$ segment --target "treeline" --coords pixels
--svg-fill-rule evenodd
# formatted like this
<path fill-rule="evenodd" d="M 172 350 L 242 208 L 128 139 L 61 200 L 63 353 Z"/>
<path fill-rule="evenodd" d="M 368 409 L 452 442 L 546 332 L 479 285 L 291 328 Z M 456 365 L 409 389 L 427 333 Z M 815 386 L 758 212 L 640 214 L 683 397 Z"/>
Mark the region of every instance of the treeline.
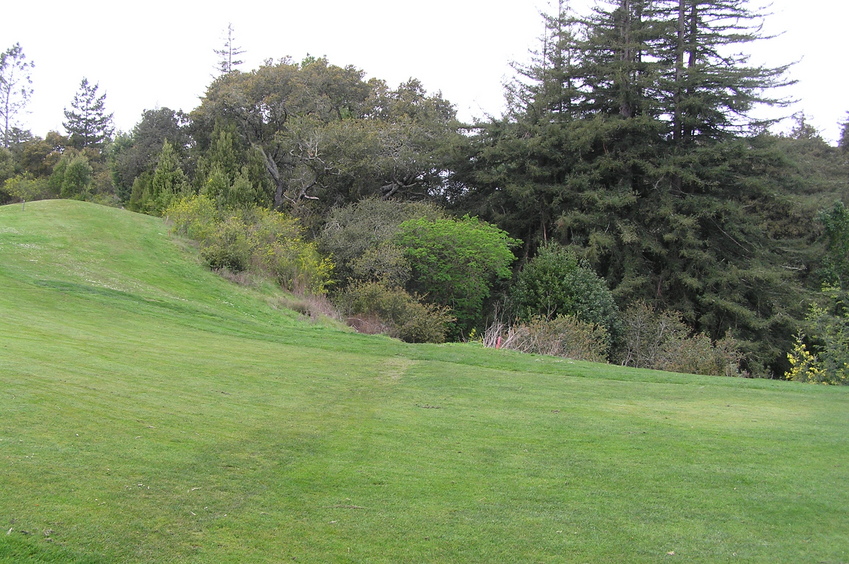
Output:
<path fill-rule="evenodd" d="M 844 282 L 849 274 L 849 214 L 844 207 L 849 179 L 849 124 L 838 147 L 829 146 L 799 115 L 791 134 L 770 134 L 771 123 L 751 118 L 757 105 L 780 105 L 786 68 L 753 67 L 738 52 L 757 38 L 761 18 L 742 0 L 609 0 L 588 14 L 572 14 L 564 4 L 544 18 L 546 32 L 529 65 L 517 65 L 516 79 L 505 89 L 509 105 L 504 115 L 469 124 L 459 122 L 452 104 L 413 79 L 394 88 L 354 67 L 338 67 L 323 58 L 269 60 L 257 69 L 242 73 L 233 59 L 232 28 L 221 70 L 197 108 L 187 114 L 165 108 L 146 111 L 131 132 L 113 135 L 102 95 L 85 79 L 67 114 L 66 135 L 51 133 L 43 140 L 7 124 L 0 159 L 0 197 L 7 201 L 51 197 L 83 198 L 168 218 L 179 232 L 197 240 L 206 264 L 231 273 L 259 272 L 298 294 L 326 295 L 359 330 L 387 333 L 411 341 L 479 339 L 492 346 L 663 369 L 845 383 L 849 372 L 849 349 Z M 22 58 L 8 50 L 2 69 Z"/>

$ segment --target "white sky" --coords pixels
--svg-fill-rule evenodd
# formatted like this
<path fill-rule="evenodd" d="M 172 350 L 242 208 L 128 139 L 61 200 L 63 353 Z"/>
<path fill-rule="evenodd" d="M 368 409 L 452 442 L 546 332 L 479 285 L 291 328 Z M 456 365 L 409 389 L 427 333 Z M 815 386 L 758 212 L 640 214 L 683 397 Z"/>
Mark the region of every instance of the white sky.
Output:
<path fill-rule="evenodd" d="M 4 6 L 0 19 L 0 51 L 19 41 L 28 58 L 37 64 L 32 74 L 35 93 L 22 122 L 35 134 L 43 137 L 50 129 L 62 131 L 63 109 L 69 107 L 83 77 L 99 84 L 118 129 L 128 132 L 139 120 L 143 110 L 164 107 L 189 111 L 196 107 L 215 71 L 216 57 L 212 50 L 222 47 L 226 24 L 233 23 L 237 46 L 245 49 L 243 71 L 251 70 L 269 58 L 293 57 L 297 62 L 307 54 L 326 56 L 333 65 L 352 65 L 395 86 L 409 78 L 419 78 L 430 93 L 438 91 L 457 107 L 462 120 L 502 113 L 503 81 L 511 75 L 510 60 L 525 61 L 543 30 L 539 10 L 547 8 L 547 0 L 314 0 L 310 1 L 256 0 L 204 1 L 24 0 Z M 845 93 L 849 83 L 841 57 L 849 14 L 849 3 L 842 0 L 773 0 L 773 16 L 767 20 L 766 33 L 785 33 L 759 46 L 752 61 L 776 65 L 800 59 L 790 76 L 800 82 L 782 93 L 801 101 L 780 115 L 803 111 L 828 141 L 835 142 L 849 106 Z M 594 0 L 572 0 L 571 5 L 579 11 Z"/>

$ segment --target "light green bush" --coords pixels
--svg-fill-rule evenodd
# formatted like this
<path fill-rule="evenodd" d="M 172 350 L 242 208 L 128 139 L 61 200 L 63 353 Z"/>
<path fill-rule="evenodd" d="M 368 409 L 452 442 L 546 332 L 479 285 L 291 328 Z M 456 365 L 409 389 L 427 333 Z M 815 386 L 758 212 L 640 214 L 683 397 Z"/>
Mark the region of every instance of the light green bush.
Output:
<path fill-rule="evenodd" d="M 260 208 L 231 210 L 225 212 L 217 209 L 211 199 L 203 194 L 179 199 L 166 209 L 165 215 L 172 224 L 174 231 L 198 241 L 202 258 L 210 268 L 228 270 L 234 272 L 249 271 L 271 276 L 283 287 L 293 292 L 318 295 L 325 293 L 332 280 L 333 263 L 319 253 L 316 244 L 304 240 L 301 228 L 297 220 L 280 213 Z"/>
<path fill-rule="evenodd" d="M 220 220 L 218 211 L 212 200 L 203 194 L 197 196 L 180 198 L 174 202 L 167 209 L 165 213 L 165 220 L 171 224 L 174 231 L 178 234 L 199 241 L 205 240 L 211 236 Z"/>

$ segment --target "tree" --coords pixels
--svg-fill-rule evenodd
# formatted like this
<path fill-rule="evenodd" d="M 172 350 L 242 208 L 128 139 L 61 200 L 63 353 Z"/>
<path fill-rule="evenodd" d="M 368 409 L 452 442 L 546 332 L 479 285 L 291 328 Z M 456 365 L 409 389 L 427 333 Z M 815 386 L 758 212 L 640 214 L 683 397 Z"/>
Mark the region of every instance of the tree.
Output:
<path fill-rule="evenodd" d="M 596 324 L 605 328 L 609 335 L 617 335 L 618 309 L 605 281 L 589 268 L 579 262 L 573 252 L 556 244 L 550 244 L 541 248 L 538 254 L 522 269 L 510 291 L 512 305 L 520 319 L 528 321 L 536 317 L 541 317 L 550 320 L 558 316 L 573 316 L 582 322 Z"/>
<path fill-rule="evenodd" d="M 408 291 L 421 295 L 429 302 L 450 307 L 457 319 L 454 338 L 470 330 L 482 321 L 484 301 L 490 296 L 494 284 L 500 280 L 509 279 L 512 273 L 509 267 L 516 260 L 511 250 L 519 241 L 512 239 L 502 230 L 477 218 L 467 216 L 460 219 L 442 219 L 430 220 L 423 218 L 405 221 L 399 227 L 393 242 L 402 248 L 413 269 L 413 275 L 408 283 Z"/>
<path fill-rule="evenodd" d="M 218 77 L 209 88 L 201 106 L 192 113 L 193 129 L 201 151 L 209 150 L 216 127 L 234 125 L 239 145 L 255 148 L 263 158 L 267 174 L 273 185 L 273 206 L 279 209 L 285 207 L 309 224 L 333 207 L 346 205 L 368 196 L 399 197 L 407 199 L 422 199 L 440 193 L 446 185 L 452 144 L 462 136 L 451 105 L 440 96 L 427 94 L 418 81 L 412 80 L 392 90 L 379 80 L 364 81 L 364 72 L 351 66 L 338 67 L 321 58 L 308 57 L 298 64 L 286 59 L 276 63 L 270 62 L 249 73 L 232 72 Z"/>
<path fill-rule="evenodd" d="M 0 127 L 2 127 L 2 146 L 8 148 L 12 141 L 12 135 L 16 122 L 16 117 L 25 107 L 32 96 L 33 90 L 30 86 L 32 82 L 30 73 L 35 64 L 27 59 L 19 43 L 16 44 L 0 54 Z"/>
<path fill-rule="evenodd" d="M 116 189 L 122 202 L 128 202 L 134 180 L 144 172 L 152 172 L 156 165 L 157 158 L 165 141 L 168 140 L 181 164 L 185 163 L 191 143 L 191 138 L 187 130 L 188 117 L 180 111 L 175 111 L 168 108 L 161 108 L 153 110 L 145 110 L 140 120 L 129 134 L 121 134 L 109 148 L 109 166 Z"/>
<path fill-rule="evenodd" d="M 67 151 L 58 161 L 49 180 L 49 185 L 52 191 L 63 198 L 85 199 L 91 192 L 93 181 L 93 169 L 85 155 L 77 151 Z"/>
<path fill-rule="evenodd" d="M 161 214 L 178 196 L 185 195 L 189 190 L 189 184 L 185 174 L 181 168 L 179 160 L 173 147 L 169 141 L 165 139 L 157 160 L 157 164 L 150 182 L 149 191 L 144 198 L 144 210 L 157 215 Z"/>
<path fill-rule="evenodd" d="M 82 78 L 79 91 L 75 95 L 71 105 L 71 110 L 65 109 L 64 113 L 67 120 L 63 125 L 69 136 L 71 145 L 79 149 L 89 147 L 100 149 L 111 136 L 113 132 L 112 122 L 113 114 L 105 112 L 105 102 L 106 94 L 98 96 L 99 84 L 90 85 L 87 78 Z"/>
<path fill-rule="evenodd" d="M 837 200 L 830 209 L 821 211 L 818 218 L 823 227 L 823 237 L 825 244 L 825 255 L 823 259 L 822 276 L 824 284 L 849 290 L 849 212 L 842 201 Z"/>
<path fill-rule="evenodd" d="M 244 53 L 244 50 L 234 44 L 234 31 L 232 23 L 228 23 L 224 40 L 224 46 L 220 49 L 215 49 L 214 52 L 220 59 L 218 63 L 217 68 L 221 74 L 228 74 L 237 70 L 236 67 L 244 63 L 238 57 Z"/>
<path fill-rule="evenodd" d="M 806 236 L 791 223 L 799 214 L 794 200 L 776 186 L 788 186 L 788 169 L 770 136 L 748 136 L 748 128 L 761 125 L 749 112 L 758 103 L 783 103 L 763 93 L 784 83 L 781 67 L 774 69 L 747 66 L 746 59 L 732 53 L 757 37 L 757 18 L 739 0 L 605 0 L 588 17 L 571 17 L 560 2 L 558 14 L 545 17 L 547 32 L 535 60 L 521 69 L 520 80 L 507 92 L 511 105 L 506 115 L 481 125 L 473 141 L 475 168 L 467 181 L 476 188 L 459 204 L 525 239 L 528 259 L 546 242 L 555 241 L 567 246 L 604 278 L 621 305 L 643 299 L 659 309 L 680 311 L 686 322 L 712 339 L 719 339 L 732 327 L 754 357 L 768 364 L 781 358 L 791 318 L 798 317 L 798 301 L 791 297 L 803 291 L 805 257 L 799 251 Z"/>
<path fill-rule="evenodd" d="M 677 144 L 689 145 L 700 140 L 727 138 L 729 134 L 744 133 L 754 128 L 761 128 L 775 121 L 752 118 L 751 110 L 757 105 L 786 105 L 788 100 L 768 95 L 779 87 L 792 84 L 785 76 L 790 64 L 775 67 L 749 66 L 749 56 L 740 51 L 741 47 L 766 38 L 761 33 L 763 13 L 750 9 L 748 0 L 659 0 L 657 10 L 658 16 L 665 24 L 665 32 L 658 47 L 658 55 L 663 62 L 664 72 L 660 90 L 664 100 L 664 111 L 672 117 L 673 136 Z"/>

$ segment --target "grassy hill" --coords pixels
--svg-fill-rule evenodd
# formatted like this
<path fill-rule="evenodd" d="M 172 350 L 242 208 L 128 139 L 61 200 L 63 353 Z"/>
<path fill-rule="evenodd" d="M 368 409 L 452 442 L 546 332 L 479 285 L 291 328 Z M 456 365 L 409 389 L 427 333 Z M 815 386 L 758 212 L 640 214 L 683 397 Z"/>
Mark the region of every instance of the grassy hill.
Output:
<path fill-rule="evenodd" d="M 848 562 L 849 553 L 849 390 L 792 383 L 668 374 L 489 350 L 472 345 L 421 346 L 357 334 L 304 320 L 278 306 L 281 296 L 272 287 L 239 288 L 203 269 L 190 250 L 171 238 L 160 219 L 74 201 L 52 201 L 0 207 L 0 562 L 655 562 L 659 561 Z"/>

